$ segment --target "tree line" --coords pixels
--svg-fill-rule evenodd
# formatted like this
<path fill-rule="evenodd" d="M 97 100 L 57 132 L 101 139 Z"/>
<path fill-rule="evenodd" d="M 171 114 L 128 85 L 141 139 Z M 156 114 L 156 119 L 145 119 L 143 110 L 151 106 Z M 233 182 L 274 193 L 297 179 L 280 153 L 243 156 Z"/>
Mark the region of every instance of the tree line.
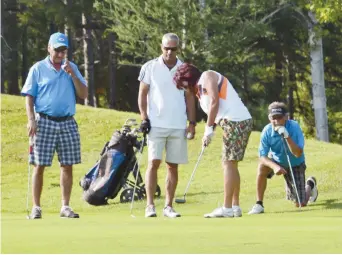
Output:
<path fill-rule="evenodd" d="M 1 62 L 1 93 L 19 95 L 30 66 L 47 55 L 47 44 L 50 34 L 59 31 L 67 34 L 70 42 L 68 59 L 78 64 L 88 83 L 90 96 L 83 102 L 78 99 L 79 103 L 95 107 L 102 107 L 121 110 L 137 111 L 138 72 L 143 63 L 160 55 L 161 36 L 169 31 L 179 35 L 181 42 L 179 53 L 180 59 L 194 63 L 202 70 L 213 69 L 222 73 L 230 80 L 251 112 L 256 130 L 260 130 L 267 122 L 267 105 L 275 100 L 287 102 L 291 116 L 301 123 L 306 135 L 316 136 L 318 118 L 323 118 L 321 113 L 326 114 L 328 120 L 327 124 L 330 142 L 342 143 L 342 83 L 341 79 L 342 67 L 342 0 L 312 0 L 308 5 L 306 1 L 268 0 L 127 0 L 3 0 L 1 4 Z M 326 111 L 319 113 L 314 106 L 317 100 L 326 104 Z M 198 119 L 203 118 L 203 113 L 198 109 Z M 313 50 L 318 45 L 316 51 L 318 58 L 313 55 Z M 321 80 L 317 85 L 315 79 Z M 316 69 L 320 63 L 321 69 Z"/>

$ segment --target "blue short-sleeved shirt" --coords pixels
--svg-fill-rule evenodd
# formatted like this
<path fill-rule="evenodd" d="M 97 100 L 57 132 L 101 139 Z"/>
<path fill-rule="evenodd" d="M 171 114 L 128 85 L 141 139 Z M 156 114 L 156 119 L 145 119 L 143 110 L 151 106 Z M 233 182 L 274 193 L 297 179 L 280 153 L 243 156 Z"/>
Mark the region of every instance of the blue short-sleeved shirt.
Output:
<path fill-rule="evenodd" d="M 275 132 L 271 124 L 266 125 L 263 130 L 261 134 L 261 139 L 259 147 L 259 157 L 265 156 L 267 157 L 269 153 L 271 153 L 272 159 L 279 164 L 284 167 L 288 167 L 288 163 L 287 159 L 282 142 L 281 136 L 276 131 Z M 292 120 L 286 120 L 285 127 L 289 133 L 289 135 L 294 142 L 303 150 L 304 148 L 304 138 L 303 133 L 299 125 L 296 121 Z M 293 155 L 288 148 L 287 142 L 285 143 L 290 159 L 292 167 L 297 166 L 304 162 L 305 158 L 304 153 L 298 158 Z"/>
<path fill-rule="evenodd" d="M 34 104 L 35 112 L 42 113 L 55 117 L 72 116 L 75 114 L 76 98 L 76 91 L 71 76 L 62 69 L 58 71 L 55 69 L 50 61 L 48 56 L 43 60 L 38 62 L 31 67 L 25 83 L 22 89 L 21 94 L 25 96 L 30 95 L 34 97 Z M 74 63 L 70 62 L 75 74 L 82 83 L 86 86 L 86 82 L 85 80 Z"/>

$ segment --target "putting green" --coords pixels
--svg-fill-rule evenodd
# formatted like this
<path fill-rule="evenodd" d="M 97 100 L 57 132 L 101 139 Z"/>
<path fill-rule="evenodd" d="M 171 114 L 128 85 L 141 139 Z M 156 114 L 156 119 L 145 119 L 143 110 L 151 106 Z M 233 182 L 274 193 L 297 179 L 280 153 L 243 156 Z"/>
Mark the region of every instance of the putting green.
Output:
<path fill-rule="evenodd" d="M 246 215 L 255 202 L 255 185 L 256 169 L 258 161 L 257 154 L 260 132 L 252 132 L 244 161 L 239 164 L 241 179 L 241 193 L 240 198 L 243 218 L 204 219 L 203 214 L 208 213 L 222 203 L 222 173 L 220 164 L 222 132 L 218 129 L 213 142 L 205 152 L 187 196 L 185 204 L 175 205 L 175 209 L 182 214 L 181 218 L 173 219 L 163 218 L 161 212 L 164 202 L 165 166 L 159 170 L 158 182 L 161 187 L 162 197 L 156 201 L 158 218 L 144 219 L 144 202 L 134 203 L 134 219 L 130 215 L 130 204 L 118 204 L 118 198 L 110 201 L 110 205 L 103 207 L 94 207 L 87 204 L 82 200 L 82 192 L 78 182 L 97 160 L 103 146 L 115 129 L 120 128 L 127 118 L 138 118 L 138 114 L 102 109 L 95 109 L 78 105 L 76 117 L 80 128 L 82 148 L 82 164 L 74 167 L 74 185 L 72 194 L 71 205 L 81 217 L 80 219 L 59 219 L 60 200 L 59 173 L 58 163 L 55 158 L 53 166 L 47 169 L 44 175 L 44 183 L 42 199 L 43 220 L 26 220 L 27 170 L 27 150 L 28 144 L 24 103 L 24 98 L 12 96 L 2 95 L 1 120 L 2 118 L 1 191 L 1 253 L 8 253 L 342 253 L 342 188 L 341 165 L 342 146 L 307 139 L 305 150 L 308 169 L 306 174 L 315 176 L 318 180 L 319 196 L 317 202 L 301 210 L 285 199 L 283 177 L 275 177 L 269 182 L 265 197 L 265 215 Z M 196 139 L 189 142 L 189 164 L 180 167 L 178 188 L 175 194 L 181 198 L 199 154 L 201 135 L 204 130 L 204 124 L 199 124 L 196 128 L 197 134 Z M 141 164 L 141 169 L 144 174 L 147 160 L 145 151 Z"/>

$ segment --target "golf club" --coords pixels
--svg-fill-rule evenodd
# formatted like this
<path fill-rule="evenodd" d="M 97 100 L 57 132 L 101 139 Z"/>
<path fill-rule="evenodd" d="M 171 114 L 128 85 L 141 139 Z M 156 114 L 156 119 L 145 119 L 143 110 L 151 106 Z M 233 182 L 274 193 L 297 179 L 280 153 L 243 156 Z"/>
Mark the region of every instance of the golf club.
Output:
<path fill-rule="evenodd" d="M 301 208 L 301 202 L 299 196 L 298 189 L 297 191 L 297 186 L 295 181 L 295 177 L 294 176 L 292 167 L 287 149 L 285 144 L 286 142 L 284 137 L 282 134 L 282 141 L 284 150 L 286 154 L 290 170 L 292 179 L 293 181 L 293 185 L 295 190 L 299 205 L 300 210 Z"/>
<path fill-rule="evenodd" d="M 27 214 L 26 218 L 29 219 L 30 219 L 29 205 L 29 201 L 30 185 L 31 167 L 30 163 L 30 159 L 33 154 L 33 138 L 31 135 L 29 138 L 29 152 L 28 169 L 28 178 L 27 189 L 27 193 L 26 208 Z"/>
<path fill-rule="evenodd" d="M 183 197 L 183 199 L 175 199 L 175 202 L 178 203 L 185 203 L 186 201 L 186 199 L 185 198 L 191 182 L 197 169 L 199 163 L 204 152 L 205 148 L 205 146 L 202 146 L 202 149 L 197 161 L 197 162 L 194 169 L 192 173 L 189 181 L 185 190 Z"/>
<path fill-rule="evenodd" d="M 139 171 L 139 164 L 142 157 L 143 148 L 144 148 L 146 141 L 146 133 L 144 133 L 142 143 L 139 149 L 139 159 L 137 159 L 133 167 L 133 176 L 134 174 L 134 170 L 137 165 L 138 170 L 137 168 L 135 179 L 135 184 L 133 190 L 132 198 L 131 200 L 130 211 L 131 217 L 135 218 L 134 214 L 132 213 L 133 211 L 134 197 L 136 189 L 138 177 Z"/>

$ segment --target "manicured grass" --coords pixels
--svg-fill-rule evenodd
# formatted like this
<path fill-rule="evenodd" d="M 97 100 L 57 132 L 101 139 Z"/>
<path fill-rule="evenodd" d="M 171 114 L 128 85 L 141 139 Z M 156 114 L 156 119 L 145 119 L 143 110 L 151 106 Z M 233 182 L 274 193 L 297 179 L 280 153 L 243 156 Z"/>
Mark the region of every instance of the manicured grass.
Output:
<path fill-rule="evenodd" d="M 242 218 L 224 219 L 204 219 L 203 214 L 209 212 L 222 203 L 222 173 L 220 164 L 222 131 L 218 130 L 211 146 L 206 150 L 188 194 L 186 204 L 175 206 L 176 210 L 182 213 L 182 217 L 175 219 L 163 218 L 161 212 L 164 201 L 165 166 L 159 170 L 159 184 L 162 189 L 162 197 L 156 201 L 158 218 L 144 219 L 144 201 L 136 202 L 134 206 L 135 219 L 130 216 L 130 204 L 119 204 L 118 197 L 104 207 L 94 207 L 87 204 L 82 200 L 82 192 L 77 183 L 96 161 L 103 146 L 115 129 L 120 128 L 127 118 L 138 118 L 138 114 L 78 106 L 76 118 L 78 122 L 82 141 L 82 164 L 75 166 L 74 173 L 74 187 L 72 195 L 72 206 L 81 216 L 80 220 L 59 219 L 60 202 L 59 171 L 57 159 L 52 166 L 46 170 L 42 198 L 43 220 L 25 220 L 26 212 L 27 174 L 28 168 L 27 159 L 28 141 L 26 131 L 26 117 L 24 105 L 24 98 L 5 95 L 1 95 L 2 146 L 1 163 L 1 241 L 2 253 L 342 253 L 342 179 L 341 174 L 342 146 L 318 142 L 310 139 L 306 140 L 307 176 L 312 175 L 318 179 L 319 195 L 316 203 L 300 210 L 284 199 L 284 183 L 281 177 L 274 178 L 269 182 L 265 200 L 265 214 L 250 216 L 246 214 L 255 202 L 255 181 L 257 161 L 257 150 L 260 132 L 252 133 L 244 161 L 240 163 L 241 183 L 241 205 L 244 214 Z M 179 182 L 177 190 L 177 197 L 181 197 L 199 154 L 201 136 L 205 126 L 201 123 L 197 128 L 197 138 L 189 143 L 189 164 L 180 167 Z M 147 160 L 145 151 L 141 166 L 144 174 Z"/>

